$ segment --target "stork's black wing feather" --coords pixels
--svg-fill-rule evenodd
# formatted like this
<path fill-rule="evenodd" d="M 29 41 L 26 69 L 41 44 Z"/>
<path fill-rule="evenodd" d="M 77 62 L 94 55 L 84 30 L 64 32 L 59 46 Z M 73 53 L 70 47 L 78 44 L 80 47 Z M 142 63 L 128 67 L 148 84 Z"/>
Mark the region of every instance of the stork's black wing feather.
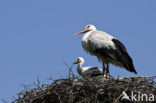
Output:
<path fill-rule="evenodd" d="M 134 67 L 133 62 L 131 58 L 127 52 L 126 48 L 125 47 L 120 41 L 116 39 L 112 39 L 112 40 L 114 43 L 116 47 L 116 51 L 118 59 L 124 66 L 128 71 L 133 72 L 136 74 L 137 74 L 137 73 Z"/>
<path fill-rule="evenodd" d="M 89 70 L 97 70 L 99 68 L 97 67 L 90 67 Z"/>
<path fill-rule="evenodd" d="M 90 70 L 94 70 L 94 72 L 89 76 L 91 77 L 98 76 L 102 75 L 102 71 L 100 71 L 98 67 L 94 67 L 90 68 Z"/>
<path fill-rule="evenodd" d="M 101 70 L 97 67 L 90 67 L 88 70 L 83 72 L 85 74 L 87 75 L 85 76 L 90 76 L 90 77 L 102 75 L 102 70 L 100 71 Z"/>
<path fill-rule="evenodd" d="M 127 52 L 126 48 L 125 47 L 120 41 L 116 39 L 112 39 L 112 40 L 116 47 L 116 49 L 110 48 L 112 47 L 108 48 L 97 48 L 95 51 L 96 53 L 107 58 L 109 58 L 115 61 L 117 61 L 121 63 L 128 71 L 133 72 L 136 74 L 137 74 L 137 73 L 134 67 L 133 62 L 131 58 Z"/>

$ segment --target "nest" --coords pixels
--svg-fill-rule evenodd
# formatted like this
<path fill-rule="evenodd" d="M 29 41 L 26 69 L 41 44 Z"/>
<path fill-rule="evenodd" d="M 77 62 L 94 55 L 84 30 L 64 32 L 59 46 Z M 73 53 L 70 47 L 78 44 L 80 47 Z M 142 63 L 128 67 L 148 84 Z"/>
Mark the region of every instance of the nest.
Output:
<path fill-rule="evenodd" d="M 84 78 L 78 78 L 74 76 L 69 77 L 69 78 L 53 80 L 54 81 L 50 84 L 45 84 L 39 85 L 41 84 L 34 82 L 37 87 L 32 89 L 23 91 L 18 94 L 18 98 L 14 101 L 11 103 L 138 103 L 138 98 L 137 99 L 136 97 L 137 101 L 133 100 L 130 96 L 132 91 L 138 96 L 142 94 L 154 94 L 156 97 L 156 86 L 155 77 L 122 77 L 114 79 L 107 79 L 99 76 L 91 79 L 87 78 L 83 79 Z M 123 92 L 127 94 L 129 96 L 131 100 L 126 99 L 121 97 L 125 96 L 124 95 Z M 155 96 L 154 101 L 149 101 L 148 99 L 147 103 L 156 103 L 156 98 Z M 141 101 L 139 103 L 146 103 L 145 101 L 146 97 L 143 97 L 144 101 L 139 100 Z"/>

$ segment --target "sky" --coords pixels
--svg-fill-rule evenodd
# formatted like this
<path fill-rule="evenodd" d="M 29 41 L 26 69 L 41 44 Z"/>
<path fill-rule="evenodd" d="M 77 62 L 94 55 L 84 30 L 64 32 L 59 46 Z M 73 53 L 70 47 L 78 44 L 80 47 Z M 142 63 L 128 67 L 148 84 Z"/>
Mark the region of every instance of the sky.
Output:
<path fill-rule="evenodd" d="M 156 54 L 155 56 L 156 50 L 156 9 L 156 0 L 76 0 L 32 0 L 1 0 L 0 3 L 0 99 L 4 99 L 10 102 L 14 100 L 12 96 L 17 97 L 17 93 L 24 90 L 22 84 L 29 85 L 36 81 L 38 76 L 41 83 L 48 83 L 52 82 L 48 80 L 51 76 L 55 79 L 68 77 L 68 69 L 63 62 L 64 60 L 70 67 L 73 61 L 78 57 L 85 57 L 85 62 L 84 66 L 95 66 L 102 67 L 101 63 L 98 62 L 96 57 L 88 54 L 84 51 L 81 45 L 81 39 L 83 35 L 73 36 L 74 33 L 78 32 L 84 28 L 87 24 L 91 24 L 95 25 L 98 30 L 104 31 L 112 35 L 122 42 L 126 47 L 128 51 L 134 62 L 135 67 L 138 74 L 136 75 L 127 71 L 124 69 L 110 65 L 110 73 L 113 77 L 132 76 L 151 76 L 156 74 L 155 62 Z M 73 68 L 74 73 L 77 75 L 76 70 L 76 64 Z"/>

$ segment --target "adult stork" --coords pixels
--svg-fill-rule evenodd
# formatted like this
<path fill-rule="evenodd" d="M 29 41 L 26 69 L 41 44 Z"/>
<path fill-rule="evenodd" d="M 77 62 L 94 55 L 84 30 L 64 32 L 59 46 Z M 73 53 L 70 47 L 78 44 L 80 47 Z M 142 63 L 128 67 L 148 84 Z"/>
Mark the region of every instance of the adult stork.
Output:
<path fill-rule="evenodd" d="M 95 26 L 90 24 L 85 27 L 85 29 L 79 32 L 74 34 L 75 35 L 81 34 L 84 33 L 86 34 L 82 37 L 82 45 L 85 51 L 91 54 L 92 55 L 97 56 L 98 60 L 101 61 L 102 61 L 103 69 L 103 74 L 106 73 L 110 74 L 109 73 L 109 65 L 110 63 L 120 67 L 124 68 L 129 71 L 134 73 L 137 74 L 137 73 L 134 67 L 133 62 L 126 49 L 124 45 L 118 40 L 114 37 L 110 35 L 105 32 L 98 30 L 97 30 Z"/>

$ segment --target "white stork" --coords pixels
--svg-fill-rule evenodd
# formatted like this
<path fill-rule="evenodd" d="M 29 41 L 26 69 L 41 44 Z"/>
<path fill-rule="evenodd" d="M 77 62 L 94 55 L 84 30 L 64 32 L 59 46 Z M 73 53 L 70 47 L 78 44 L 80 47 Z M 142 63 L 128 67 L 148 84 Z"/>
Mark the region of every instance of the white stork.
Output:
<path fill-rule="evenodd" d="M 78 64 L 77 69 L 78 74 L 83 77 L 90 77 L 99 76 L 103 74 L 102 71 L 103 70 L 97 67 L 82 67 L 82 65 L 83 65 L 85 61 L 82 57 L 78 57 L 74 62 L 73 64 Z"/>
<path fill-rule="evenodd" d="M 110 35 L 105 32 L 97 30 L 95 26 L 93 25 L 87 25 L 84 30 L 83 30 L 79 32 L 74 34 L 75 35 L 81 34 L 84 33 L 86 34 L 82 37 L 82 45 L 85 51 L 93 55 L 97 56 L 98 60 L 101 61 L 102 61 L 103 67 L 103 76 L 105 72 L 106 73 L 109 73 L 109 65 L 110 63 L 115 65 L 126 69 L 131 72 L 134 72 L 136 75 L 137 73 L 134 67 L 133 62 L 131 58 L 127 52 L 127 51 L 124 45 L 118 40 L 114 37 Z M 106 68 L 105 66 L 106 64 Z"/>

